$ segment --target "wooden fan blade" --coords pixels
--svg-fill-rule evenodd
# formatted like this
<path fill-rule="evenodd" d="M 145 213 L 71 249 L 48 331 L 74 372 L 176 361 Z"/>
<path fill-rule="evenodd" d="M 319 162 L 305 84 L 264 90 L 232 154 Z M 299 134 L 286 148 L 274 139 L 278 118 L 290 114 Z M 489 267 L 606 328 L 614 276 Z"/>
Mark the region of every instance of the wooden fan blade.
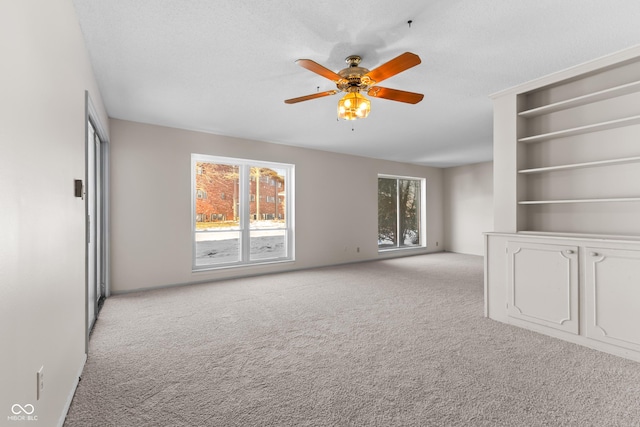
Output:
<path fill-rule="evenodd" d="M 416 93 L 376 86 L 369 89 L 368 94 L 373 97 L 381 98 L 412 104 L 417 104 L 424 98 L 423 94 Z"/>
<path fill-rule="evenodd" d="M 421 63 L 419 56 L 409 52 L 405 52 L 397 57 L 374 69 L 364 75 L 369 77 L 377 83 L 378 83 L 395 75 Z"/>
<path fill-rule="evenodd" d="M 331 91 L 327 91 L 313 94 L 295 98 L 285 100 L 284 102 L 288 104 L 292 104 L 300 102 L 314 99 L 332 95 L 333 95 L 339 92 L 336 90 L 329 90 Z"/>
<path fill-rule="evenodd" d="M 324 77 L 335 82 L 341 79 L 341 76 L 310 59 L 299 59 L 295 61 L 300 66 Z"/>

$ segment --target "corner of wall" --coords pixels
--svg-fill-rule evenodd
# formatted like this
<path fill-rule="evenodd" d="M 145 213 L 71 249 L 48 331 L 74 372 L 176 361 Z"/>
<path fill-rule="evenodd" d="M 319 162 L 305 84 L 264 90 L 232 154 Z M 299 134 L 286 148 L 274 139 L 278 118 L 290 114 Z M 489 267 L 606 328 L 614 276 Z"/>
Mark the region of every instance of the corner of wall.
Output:
<path fill-rule="evenodd" d="M 483 233 L 492 230 L 493 226 L 493 162 L 490 161 L 444 169 L 443 186 L 444 195 L 443 200 L 445 240 L 444 249 L 449 252 L 453 252 L 478 255 L 484 255 Z"/>

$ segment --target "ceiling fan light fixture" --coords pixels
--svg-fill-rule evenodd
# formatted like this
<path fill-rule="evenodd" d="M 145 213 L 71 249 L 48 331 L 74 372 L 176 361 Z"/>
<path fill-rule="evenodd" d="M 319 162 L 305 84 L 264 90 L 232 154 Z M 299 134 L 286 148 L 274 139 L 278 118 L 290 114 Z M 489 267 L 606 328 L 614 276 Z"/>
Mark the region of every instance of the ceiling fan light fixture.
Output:
<path fill-rule="evenodd" d="M 353 91 L 346 94 L 338 103 L 338 118 L 344 120 L 353 120 L 367 117 L 370 111 L 370 101 L 358 92 Z"/>
<path fill-rule="evenodd" d="M 302 67 L 332 81 L 336 85 L 336 89 L 285 100 L 288 105 L 336 94 L 340 92 L 347 92 L 339 102 L 337 110 L 338 119 L 351 120 L 368 117 L 370 110 L 370 101 L 359 93 L 365 93 L 373 97 L 411 104 L 416 104 L 423 100 L 424 95 L 417 93 L 382 87 L 374 85 L 421 63 L 419 56 L 410 52 L 406 52 L 372 70 L 367 69 L 359 66 L 361 58 L 355 54 L 345 59 L 349 66 L 337 72 L 331 70 L 309 59 L 299 59 L 295 62 Z"/>

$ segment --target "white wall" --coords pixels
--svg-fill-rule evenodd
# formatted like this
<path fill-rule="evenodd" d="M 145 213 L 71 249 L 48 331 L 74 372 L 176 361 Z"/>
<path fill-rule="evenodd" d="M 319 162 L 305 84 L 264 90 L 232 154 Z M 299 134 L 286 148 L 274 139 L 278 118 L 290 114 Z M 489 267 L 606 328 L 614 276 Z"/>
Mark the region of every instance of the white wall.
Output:
<path fill-rule="evenodd" d="M 485 162 L 476 164 L 454 167 L 445 169 L 443 177 L 445 250 L 460 253 L 480 255 L 484 255 L 483 237 L 482 232 L 493 231 L 493 162 Z"/>
<path fill-rule="evenodd" d="M 107 120 L 93 76 L 73 5 L 70 0 L 1 1 L 0 5 L 0 169 L 0 425 L 25 424 L 8 420 L 13 404 L 32 404 L 40 426 L 54 426 L 60 423 L 85 359 L 85 202 L 73 195 L 73 179 L 85 179 L 85 90 L 89 90 L 105 124 Z M 43 364 L 45 371 L 45 386 L 42 398 L 36 401 L 36 372 Z"/>
<path fill-rule="evenodd" d="M 426 178 L 428 207 L 428 248 L 417 253 L 442 250 L 442 170 L 438 169 L 247 140 L 112 119 L 110 123 L 111 135 L 111 172 L 112 292 L 119 292 L 247 275 L 320 266 L 379 258 L 377 250 L 377 175 L 381 173 Z M 295 164 L 295 262 L 268 266 L 257 266 L 192 273 L 191 224 L 190 153 L 207 154 Z"/>

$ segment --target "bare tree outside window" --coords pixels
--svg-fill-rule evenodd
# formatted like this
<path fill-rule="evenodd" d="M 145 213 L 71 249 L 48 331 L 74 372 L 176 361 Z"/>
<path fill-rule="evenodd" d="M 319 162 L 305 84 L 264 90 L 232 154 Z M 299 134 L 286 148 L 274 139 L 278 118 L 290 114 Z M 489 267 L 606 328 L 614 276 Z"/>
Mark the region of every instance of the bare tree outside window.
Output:
<path fill-rule="evenodd" d="M 379 249 L 420 246 L 422 242 L 421 234 L 422 224 L 422 217 L 421 213 L 422 197 L 421 180 L 417 179 L 400 178 L 378 177 L 378 245 Z"/>
<path fill-rule="evenodd" d="M 378 178 L 378 243 L 379 247 L 394 247 L 397 243 L 397 179 Z"/>

